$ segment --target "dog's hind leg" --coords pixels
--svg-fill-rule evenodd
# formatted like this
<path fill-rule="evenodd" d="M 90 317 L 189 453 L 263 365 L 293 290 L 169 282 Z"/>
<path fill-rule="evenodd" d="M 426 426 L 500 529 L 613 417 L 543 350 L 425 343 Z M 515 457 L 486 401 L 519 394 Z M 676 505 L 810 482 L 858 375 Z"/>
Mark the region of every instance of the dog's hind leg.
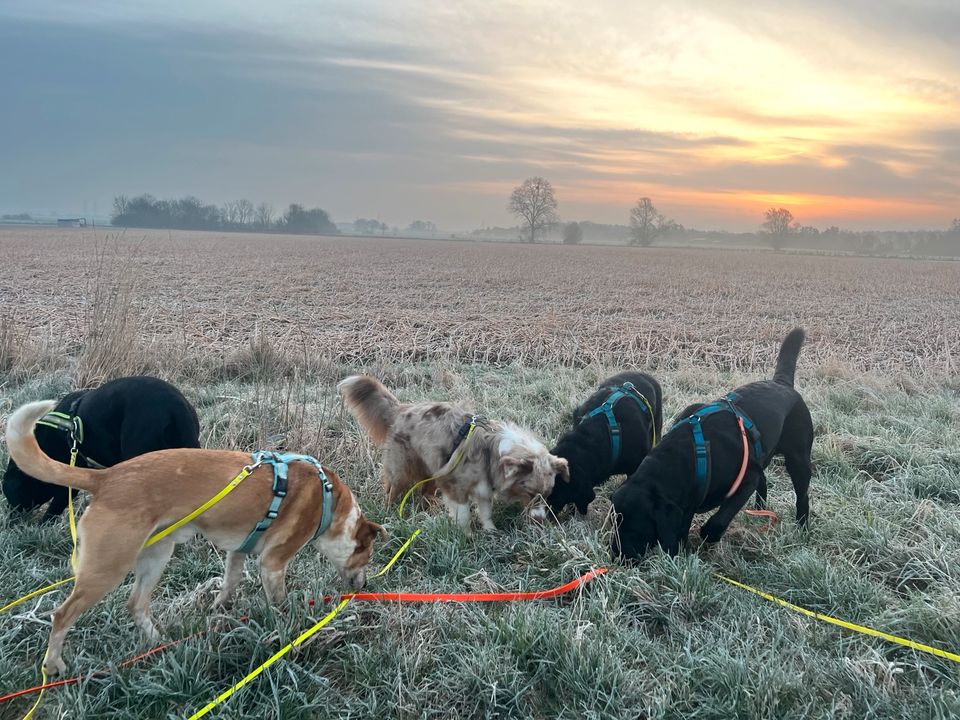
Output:
<path fill-rule="evenodd" d="M 135 582 L 126 606 L 135 623 L 149 639 L 156 640 L 159 636 L 150 614 L 150 599 L 153 591 L 161 575 L 173 552 L 176 542 L 171 539 L 166 539 L 142 550 L 137 558 L 135 568 Z"/>
<path fill-rule="evenodd" d="M 756 491 L 755 508 L 759 510 L 764 510 L 767 506 L 768 489 L 767 480 L 765 474 L 761 472 Z"/>
<path fill-rule="evenodd" d="M 796 521 L 799 526 L 806 527 L 809 516 L 809 487 L 812 474 L 811 453 L 814 435 L 812 419 L 805 403 L 801 400 L 794 407 L 785 420 L 780 442 L 777 449 L 783 455 L 786 468 L 794 487 L 796 498 Z"/>
<path fill-rule="evenodd" d="M 122 534 L 111 531 L 108 535 L 101 530 L 96 536 L 88 528 L 117 528 L 123 526 L 121 518 L 102 512 L 91 506 L 80 521 L 77 571 L 73 590 L 65 602 L 54 612 L 44 668 L 48 675 L 55 675 L 65 670 L 62 654 L 63 643 L 67 633 L 82 613 L 93 606 L 121 583 L 133 566 L 147 535 Z"/>
<path fill-rule="evenodd" d="M 745 506 L 751 495 L 757 488 L 763 475 L 762 471 L 754 471 L 748 473 L 734 495 L 722 501 L 717 511 L 700 529 L 700 537 L 710 543 L 718 542 L 738 512 Z"/>
<path fill-rule="evenodd" d="M 232 603 L 232 597 L 241 580 L 244 565 L 247 554 L 235 551 L 229 551 L 226 556 L 224 574 L 220 590 L 214 601 L 214 607 L 229 608 Z"/>

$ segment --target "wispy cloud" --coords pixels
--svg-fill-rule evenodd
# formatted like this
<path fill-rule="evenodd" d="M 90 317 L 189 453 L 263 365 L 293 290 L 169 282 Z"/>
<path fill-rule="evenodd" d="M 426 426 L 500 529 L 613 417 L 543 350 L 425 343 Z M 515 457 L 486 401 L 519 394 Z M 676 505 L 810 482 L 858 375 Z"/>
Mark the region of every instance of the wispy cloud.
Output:
<path fill-rule="evenodd" d="M 731 0 L 655 2 L 420 2 L 220 3 L 188 5 L 171 18 L 168 3 L 91 1 L 81 11 L 72 3 L 12 4 L 0 26 L 0 63 L 19 68 L 7 93 L 17 111 L 0 115 L 0 140 L 19 173 L 0 179 L 0 196 L 24 206 L 67 202 L 85 192 L 106 203 L 116 191 L 194 192 L 216 201 L 238 196 L 323 203 L 339 218 L 379 214 L 395 224 L 426 216 L 448 227 L 509 221 L 504 206 L 507 191 L 527 174 L 547 174 L 559 189 L 562 214 L 622 223 L 634 197 L 647 194 L 684 224 L 753 227 L 768 203 L 790 205 L 801 220 L 852 225 L 943 226 L 955 215 L 960 192 L 960 61 L 953 30 L 960 25 L 960 5 L 934 0 L 919 3 L 813 0 L 788 10 L 772 0 L 747 4 Z M 55 158 L 96 165 L 95 181 L 78 169 L 53 182 L 38 168 Z M 40 110 L 52 97 L 69 117 Z"/>

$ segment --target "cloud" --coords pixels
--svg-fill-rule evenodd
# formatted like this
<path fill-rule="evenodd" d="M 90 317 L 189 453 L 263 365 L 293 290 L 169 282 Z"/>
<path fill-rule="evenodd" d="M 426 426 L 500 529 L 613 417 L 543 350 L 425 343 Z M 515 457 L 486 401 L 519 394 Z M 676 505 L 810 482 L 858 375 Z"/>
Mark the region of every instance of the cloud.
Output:
<path fill-rule="evenodd" d="M 332 1 L 317 5 L 220 1 L 182 6 L 173 17 L 167 3 L 92 0 L 81 8 L 72 3 L 13 3 L 0 12 L 0 67 L 6 68 L 5 105 L 16 110 L 0 114 L 0 152 L 13 171 L 0 175 L 0 197 L 10 208 L 75 207 L 79 199 L 106 208 L 115 193 L 148 191 L 160 196 L 192 193 L 215 203 L 239 197 L 323 205 L 340 221 L 373 214 L 400 225 L 417 216 L 462 229 L 481 221 L 508 223 L 504 199 L 510 188 L 529 174 L 546 173 L 561 191 L 561 213 L 621 223 L 631 197 L 649 194 L 685 224 L 754 227 L 753 204 L 772 198 L 805 206 L 818 201 L 835 222 L 870 222 L 843 208 L 898 207 L 916 224 L 940 224 L 956 210 L 960 145 L 954 118 L 960 114 L 960 61 L 947 31 L 960 12 L 954 3 L 930 1 L 914 5 L 813 1 L 785 12 L 781 3 L 699 2 L 531 2 L 397 3 Z M 925 45 L 930 52 L 903 54 Z"/>

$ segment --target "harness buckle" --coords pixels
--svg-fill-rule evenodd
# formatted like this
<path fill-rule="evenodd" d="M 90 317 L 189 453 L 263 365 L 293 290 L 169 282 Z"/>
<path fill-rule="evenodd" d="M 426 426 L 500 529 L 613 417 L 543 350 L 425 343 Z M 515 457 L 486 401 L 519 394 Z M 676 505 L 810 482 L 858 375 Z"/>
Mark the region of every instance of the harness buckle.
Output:
<path fill-rule="evenodd" d="M 270 519 L 271 520 L 275 519 L 278 515 L 278 510 L 269 509 L 266 514 L 266 518 Z"/>

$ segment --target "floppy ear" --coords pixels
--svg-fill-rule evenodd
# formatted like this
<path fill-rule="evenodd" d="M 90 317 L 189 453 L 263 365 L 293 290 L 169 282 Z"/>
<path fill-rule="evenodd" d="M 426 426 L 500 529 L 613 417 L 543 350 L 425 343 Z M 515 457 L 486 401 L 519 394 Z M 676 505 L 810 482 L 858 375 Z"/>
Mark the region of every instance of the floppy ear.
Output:
<path fill-rule="evenodd" d="M 683 515 L 681 509 L 674 503 L 660 501 L 659 506 L 652 514 L 656 528 L 658 544 L 670 555 L 677 555 L 686 539 L 683 535 Z"/>
<path fill-rule="evenodd" d="M 516 482 L 519 477 L 523 475 L 528 474 L 533 471 L 533 460 L 529 458 L 519 458 L 511 456 L 505 456 L 500 459 L 499 464 L 504 471 L 505 476 L 511 483 Z"/>
<path fill-rule="evenodd" d="M 553 456 L 550 461 L 552 470 L 565 482 L 570 483 L 570 474 L 568 461 L 564 458 L 557 457 Z"/>

